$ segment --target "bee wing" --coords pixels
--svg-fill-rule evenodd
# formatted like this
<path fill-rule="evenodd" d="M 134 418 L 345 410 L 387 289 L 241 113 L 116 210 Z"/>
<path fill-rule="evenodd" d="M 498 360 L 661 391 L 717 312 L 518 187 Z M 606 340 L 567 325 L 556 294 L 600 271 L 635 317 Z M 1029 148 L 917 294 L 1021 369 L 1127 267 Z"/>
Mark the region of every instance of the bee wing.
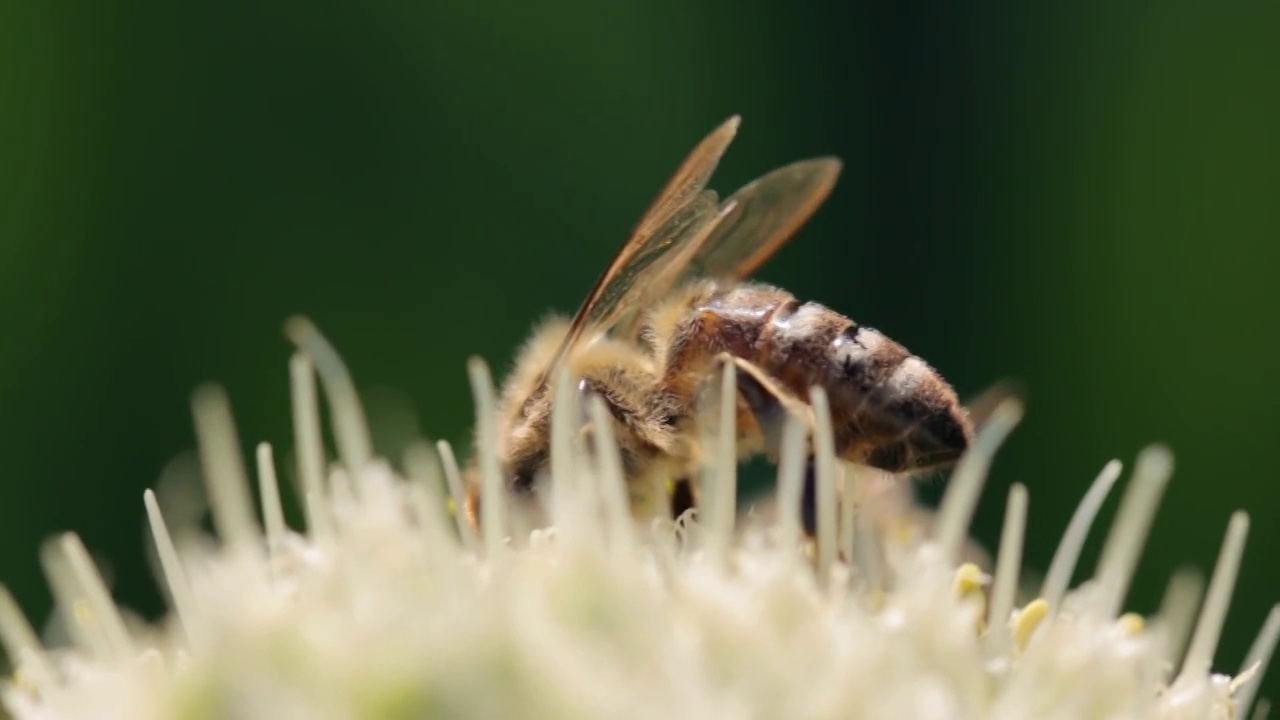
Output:
<path fill-rule="evenodd" d="M 568 352 L 583 336 L 586 330 L 606 330 L 636 307 L 643 297 L 647 297 L 655 276 L 673 276 L 668 270 L 675 265 L 674 258 L 688 256 L 687 249 L 700 243 L 723 215 L 724 209 L 713 192 L 704 188 L 736 132 L 741 118 L 734 115 L 706 136 L 686 158 L 650 206 L 574 315 L 567 333 L 539 383 L 544 385 Z"/>
<path fill-rule="evenodd" d="M 841 169 L 841 162 L 832 156 L 799 161 L 774 170 L 739 189 L 721 204 L 719 214 L 702 235 L 655 267 L 634 307 L 647 307 L 672 287 L 695 277 L 722 279 L 743 279 L 750 275 L 789 240 L 830 194 Z M 622 332 L 627 336 L 632 335 L 640 319 L 637 312 L 626 319 Z"/>
<path fill-rule="evenodd" d="M 724 215 L 701 244 L 684 270 L 684 275 L 726 279 L 744 279 L 753 273 L 786 243 L 828 197 L 841 170 L 841 162 L 832 156 L 799 161 L 776 169 L 739 189 L 723 202 Z"/>

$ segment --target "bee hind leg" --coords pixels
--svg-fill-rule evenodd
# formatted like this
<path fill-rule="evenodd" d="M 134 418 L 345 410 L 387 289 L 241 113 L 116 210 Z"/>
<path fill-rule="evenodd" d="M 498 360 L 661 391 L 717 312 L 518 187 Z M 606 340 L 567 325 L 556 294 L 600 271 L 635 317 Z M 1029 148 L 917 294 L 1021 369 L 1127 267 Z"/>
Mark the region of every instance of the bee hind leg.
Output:
<path fill-rule="evenodd" d="M 809 408 L 784 390 L 761 368 L 747 360 L 722 353 L 719 359 L 732 364 L 735 371 L 736 390 L 741 409 L 745 409 L 759 432 L 760 449 L 770 461 L 776 464 L 780 459 L 782 440 L 788 416 L 794 415 L 809 427 L 812 423 Z M 672 518 L 677 518 L 698 506 L 698 488 L 691 475 L 677 478 L 670 492 Z M 801 512 L 801 521 L 806 533 L 812 535 L 816 526 L 814 483 L 814 465 L 811 452 L 806 448 L 807 456 Z M 704 412 L 711 411 L 719 403 L 706 403 L 714 397 L 702 397 Z M 714 396 L 718 383 L 704 385 L 704 390 Z"/>
<path fill-rule="evenodd" d="M 795 415 L 808 427 L 812 427 L 812 415 L 808 406 L 785 391 L 761 368 L 748 360 L 722 353 L 719 358 L 725 362 L 731 362 L 734 368 L 737 394 L 760 432 L 761 448 L 768 459 L 775 464 L 780 460 L 782 440 L 788 416 Z M 807 535 L 812 536 L 816 533 L 816 497 L 815 464 L 811 448 L 807 447 L 800 512 L 802 527 Z M 671 516 L 677 519 L 690 510 L 697 510 L 699 490 L 691 476 L 684 476 L 676 479 L 671 487 L 670 498 Z"/>
<path fill-rule="evenodd" d="M 780 457 L 782 440 L 788 417 L 795 416 L 811 426 L 811 415 L 808 406 L 793 397 L 783 389 L 758 366 L 744 359 L 725 355 L 721 358 L 732 362 L 735 368 L 737 394 L 746 407 L 760 432 L 763 452 L 771 462 L 777 463 Z"/>
<path fill-rule="evenodd" d="M 780 461 L 782 440 L 788 416 L 794 415 L 800 418 L 808 427 L 812 429 L 812 415 L 809 406 L 797 400 L 776 384 L 762 369 L 746 360 L 734 357 L 732 361 L 736 371 L 737 392 L 750 411 L 762 435 L 764 453 L 775 465 Z M 816 465 L 811 446 L 806 448 L 806 455 L 799 512 L 802 529 L 807 536 L 814 537 L 817 529 L 816 504 Z"/>
<path fill-rule="evenodd" d="M 763 450 L 772 461 L 776 461 L 780 449 L 782 433 L 788 411 L 798 411 L 796 405 L 767 375 L 763 370 L 746 360 L 723 353 L 718 358 L 723 362 L 732 362 L 736 375 L 736 387 L 738 398 L 749 412 L 763 436 Z M 670 503 L 671 517 L 677 519 L 687 512 L 697 508 L 699 492 L 694 477 L 695 471 L 676 478 L 670 487 Z M 703 412 L 715 412 L 719 403 L 714 401 L 718 394 L 717 373 L 712 373 L 700 392 L 700 403 Z"/>

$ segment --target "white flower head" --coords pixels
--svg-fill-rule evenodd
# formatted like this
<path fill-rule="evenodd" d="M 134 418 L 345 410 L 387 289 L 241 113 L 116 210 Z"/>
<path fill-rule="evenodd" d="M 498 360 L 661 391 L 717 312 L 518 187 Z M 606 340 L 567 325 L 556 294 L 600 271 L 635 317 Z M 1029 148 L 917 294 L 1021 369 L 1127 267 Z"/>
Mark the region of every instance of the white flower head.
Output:
<path fill-rule="evenodd" d="M 993 454 L 1021 417 L 1016 401 L 1001 406 L 955 471 L 934 522 L 923 530 L 901 514 L 898 528 L 853 502 L 854 476 L 837 465 L 830 451 L 830 427 L 820 420 L 815 430 L 818 531 L 812 543 L 801 536 L 797 520 L 805 430 L 797 421 L 785 431 L 774 519 L 736 524 L 734 464 L 730 443 L 720 443 L 706 478 L 702 519 L 637 524 L 627 508 L 619 461 L 602 405 L 589 407 L 596 434 L 592 454 L 571 441 L 576 402 L 555 404 L 549 528 L 521 529 L 521 516 L 500 498 L 489 371 L 476 361 L 469 368 L 477 405 L 479 452 L 486 493 L 480 533 L 459 519 L 463 486 L 449 445 L 415 445 L 405 456 L 403 474 L 374 454 L 358 396 L 337 354 L 309 323 L 297 319 L 288 328 L 300 351 L 291 362 L 295 441 L 307 531 L 286 527 L 270 446 L 256 448 L 262 520 L 256 515 L 226 395 L 215 386 L 199 389 L 193 400 L 203 473 L 219 539 L 173 540 L 150 490 L 145 499 L 172 613 L 157 626 L 127 622 L 76 535 L 57 537 L 43 555 L 69 643 L 47 648 L 0 587 L 0 638 L 16 671 L 3 690 L 4 707 L 18 720 L 93 718 L 407 718 L 450 717 L 595 718 L 1232 718 L 1248 713 L 1280 632 L 1280 609 L 1273 608 L 1239 673 L 1214 675 L 1209 665 L 1225 620 L 1248 528 L 1247 515 L 1235 514 L 1197 616 L 1203 585 L 1195 575 L 1175 574 L 1161 610 L 1149 619 L 1122 613 L 1124 597 L 1173 462 L 1167 450 L 1152 447 L 1140 455 L 1094 578 L 1067 589 L 1092 521 L 1122 472 L 1118 461 L 1106 465 L 1077 509 L 1041 586 L 1021 598 L 1020 570 L 1028 491 L 1014 485 L 992 574 L 961 560 L 971 515 Z M 339 461 L 325 477 L 315 367 L 331 408 Z"/>

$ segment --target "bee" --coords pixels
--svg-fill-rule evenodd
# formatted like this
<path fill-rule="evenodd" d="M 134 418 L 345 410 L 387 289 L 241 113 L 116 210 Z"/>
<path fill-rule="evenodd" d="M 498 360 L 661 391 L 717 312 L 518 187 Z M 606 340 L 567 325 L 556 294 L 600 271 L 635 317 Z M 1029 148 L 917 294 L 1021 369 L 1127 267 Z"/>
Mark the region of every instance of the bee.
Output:
<path fill-rule="evenodd" d="M 815 302 L 802 302 L 785 290 L 747 279 L 789 240 L 828 197 L 842 168 L 838 158 L 823 157 L 793 162 L 756 179 L 722 201 L 706 185 L 737 130 L 740 119 L 734 115 L 706 136 L 681 163 L 570 320 L 554 317 L 538 325 L 521 350 L 498 398 L 497 451 L 507 490 L 517 499 L 535 500 L 549 464 L 553 384 L 565 367 L 580 400 L 595 394 L 602 398 L 612 421 L 633 513 L 638 517 L 677 516 L 697 505 L 696 471 L 701 461 L 699 404 L 725 358 L 733 364 L 738 394 L 737 445 L 739 459 L 762 453 L 776 461 L 782 426 L 789 412 L 808 407 L 810 388 L 820 386 L 827 392 L 838 459 L 898 474 L 928 472 L 954 462 L 971 445 L 974 429 L 954 390 L 931 366 L 885 335 Z M 478 474 L 474 458 L 468 468 L 467 517 L 478 524 L 480 503 Z M 806 501 L 812 506 L 814 462 L 811 453 L 806 464 Z M 804 526 L 813 532 L 813 508 L 805 513 Z"/>

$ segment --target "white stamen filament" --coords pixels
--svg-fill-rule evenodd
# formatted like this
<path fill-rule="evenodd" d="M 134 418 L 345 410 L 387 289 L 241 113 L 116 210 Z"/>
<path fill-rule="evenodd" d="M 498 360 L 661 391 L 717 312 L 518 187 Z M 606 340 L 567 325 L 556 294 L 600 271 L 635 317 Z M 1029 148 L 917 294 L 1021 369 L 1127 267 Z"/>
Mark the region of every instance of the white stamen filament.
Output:
<path fill-rule="evenodd" d="M 241 548 L 256 548 L 259 532 L 251 499 L 249 495 L 247 477 L 228 398 L 221 387 L 205 383 L 192 394 L 192 406 L 203 475 L 216 529 L 220 538 L 230 546 Z"/>
<path fill-rule="evenodd" d="M 409 489 L 410 499 L 427 540 L 427 546 L 438 560 L 443 560 L 446 555 L 442 550 L 450 544 L 452 521 L 443 501 L 447 494 L 440 461 L 431 443 L 419 439 L 408 444 L 404 450 L 403 463 L 411 484 Z"/>
<path fill-rule="evenodd" d="M 256 447 L 256 460 L 260 489 L 260 498 L 265 527 L 268 552 L 274 556 L 278 554 L 283 543 L 287 529 L 276 474 L 272 449 L 269 443 L 263 442 Z"/>
<path fill-rule="evenodd" d="M 457 460 L 451 446 L 447 441 L 441 440 L 436 445 L 444 472 L 449 491 L 455 508 L 454 515 L 458 531 L 465 548 L 472 553 L 479 553 L 480 541 L 476 534 L 474 529 L 465 516 L 464 510 L 466 503 L 466 492 Z"/>
<path fill-rule="evenodd" d="M 496 405 L 490 372 L 483 360 L 473 357 L 467 363 L 468 374 L 474 398 L 477 429 L 477 441 L 480 448 L 478 463 L 481 476 L 481 494 L 484 499 L 480 506 L 480 521 L 484 552 L 491 557 L 500 555 L 505 545 L 507 521 L 506 514 L 506 490 L 495 450 L 497 446 Z"/>
<path fill-rule="evenodd" d="M 815 422 L 814 433 L 816 504 L 817 566 L 820 579 L 825 583 L 836 557 L 837 547 L 837 467 L 834 454 L 834 439 L 831 424 L 829 403 L 825 390 L 817 385 L 810 389 L 810 398 Z"/>
<path fill-rule="evenodd" d="M 1238 675 L 1255 668 L 1255 677 L 1241 688 L 1236 697 L 1236 707 L 1246 711 L 1251 705 L 1268 670 L 1280 637 L 1280 604 L 1272 606 L 1262 627 L 1247 653 Z"/>
<path fill-rule="evenodd" d="M 712 447 L 712 463 L 707 464 L 709 473 L 703 483 L 707 497 L 708 516 L 705 520 L 708 532 L 708 551 L 714 563 L 723 563 L 732 539 L 737 492 L 736 471 L 736 419 L 737 405 L 736 366 L 728 359 L 722 363 L 715 406 L 711 408 L 718 416 L 714 424 L 715 435 Z"/>
<path fill-rule="evenodd" d="M 1003 528 L 1001 534 L 987 623 L 986 649 L 988 656 L 1007 653 L 1010 639 L 1009 624 L 1015 598 L 1022 559 L 1022 553 L 1028 507 L 1028 494 L 1025 485 L 1014 483 L 1009 492 Z"/>
<path fill-rule="evenodd" d="M 1280 634 L 1280 606 L 1273 608 L 1236 676 L 1209 675 L 1243 553 L 1248 516 L 1233 515 L 1179 678 L 1166 688 L 1159 665 L 1181 652 L 1200 592 L 1197 574 L 1175 573 L 1158 615 L 1146 625 L 1133 613 L 1114 623 L 1172 462 L 1161 448 L 1144 453 L 1116 521 L 1099 566 L 1098 579 L 1075 596 L 1066 590 L 1084 537 L 1119 469 L 1108 463 L 1072 518 L 1045 583 L 1072 612 L 1060 612 L 1041 599 L 1014 610 L 1029 503 L 1025 486 L 1011 487 L 989 594 L 980 569 L 954 565 L 992 456 L 1022 415 L 1017 402 L 999 407 L 956 472 L 937 519 L 936 548 L 884 537 L 872 509 L 837 510 L 837 469 L 827 396 L 814 392 L 819 574 L 798 540 L 807 423 L 789 417 L 782 433 L 773 527 L 734 529 L 735 481 L 721 474 L 726 457 L 734 460 L 735 373 L 722 375 L 703 516 L 655 536 L 634 519 L 614 431 L 618 427 L 600 397 L 569 398 L 553 423 L 551 485 L 565 489 L 554 527 L 514 531 L 497 462 L 497 414 L 488 368 L 475 359 L 467 367 L 476 402 L 483 544 L 460 515 L 465 496 L 458 465 L 448 444 L 412 443 L 404 453 L 405 481 L 377 457 L 349 465 L 350 447 L 329 477 L 305 478 L 310 456 L 321 469 L 319 408 L 297 389 L 310 367 L 291 360 L 296 423 L 314 430 L 315 446 L 299 442 L 300 491 L 309 499 L 307 532 L 295 533 L 286 526 L 270 446 L 256 446 L 265 535 L 259 531 L 226 398 L 213 387 L 195 403 L 201 454 L 221 543 L 184 543 L 178 552 L 153 492 L 143 494 L 164 580 L 178 621 L 132 634 L 88 553 L 75 535 L 58 536 L 41 553 L 71 646 L 46 651 L 7 591 L 0 587 L 0 641 L 17 672 L 0 697 L 17 720 L 235 715 L 272 718 L 466 715 L 550 717 L 1133 717 L 1145 720 L 1246 717 L 1269 706 L 1254 701 Z M 704 532 L 712 553 L 686 552 L 678 544 Z M 975 610 L 987 601 L 984 639 Z M 587 419 L 594 443 L 576 442 Z M 347 376 L 335 352 L 329 370 Z M 841 494 L 852 505 L 852 473 Z M 916 521 L 910 510 L 887 526 Z M 445 504 L 450 495 L 458 509 L 451 521 Z"/>
<path fill-rule="evenodd" d="M 1105 465 L 1078 505 L 1056 550 L 1043 583 L 1040 596 L 1046 600 L 1055 612 L 1059 607 L 1068 587 L 1091 528 L 1100 509 L 1122 471 L 1122 463 L 1118 460 L 1112 460 Z"/>
<path fill-rule="evenodd" d="M 1133 478 L 1124 496 L 1102 552 L 1094 579 L 1099 585 L 1098 611 L 1101 616 L 1115 619 L 1124 600 L 1157 507 L 1173 469 L 1173 460 L 1170 452 L 1163 447 L 1153 446 L 1144 450 L 1138 457 Z"/>
<path fill-rule="evenodd" d="M 1249 519 L 1246 513 L 1238 511 L 1232 515 L 1224 541 L 1208 587 L 1204 603 L 1181 670 L 1180 676 L 1209 672 L 1218 643 L 1236 581 L 1249 528 Z"/>
<path fill-rule="evenodd" d="M 352 472 L 361 472 L 372 458 L 372 444 L 364 411 L 349 372 L 338 353 L 324 336 L 319 332 L 308 318 L 296 316 L 286 321 L 285 332 L 290 341 L 310 357 L 319 376 L 332 412 L 334 438 L 344 465 Z"/>
<path fill-rule="evenodd" d="M 201 649 L 203 640 L 196 629 L 197 606 L 195 598 L 173 542 L 160 510 L 154 491 L 147 489 L 144 493 L 144 502 L 152 535 L 161 564 L 163 579 L 167 589 L 169 598 L 189 645 L 194 649 Z"/>
<path fill-rule="evenodd" d="M 296 353 L 290 358 L 289 365 L 291 396 L 291 405 L 298 470 L 301 483 L 307 526 L 312 532 L 324 537 L 332 535 L 328 520 L 323 482 L 324 472 L 324 460 L 319 408 L 314 371 L 310 358 L 302 353 Z"/>
<path fill-rule="evenodd" d="M 800 541 L 800 518 L 807 430 L 803 420 L 789 412 L 785 420 L 779 460 L 777 501 L 779 546 L 786 552 L 792 552 Z"/>
<path fill-rule="evenodd" d="M 596 446 L 598 482 L 604 532 L 608 535 L 610 546 L 620 553 L 629 553 L 634 546 L 635 540 L 632 530 L 632 520 L 628 507 L 621 459 L 613 432 L 611 417 L 602 399 L 594 396 L 589 402 L 589 411 L 597 441 Z"/>
<path fill-rule="evenodd" d="M 572 500 L 577 497 L 572 482 L 578 475 L 573 465 L 576 457 L 573 446 L 575 429 L 581 426 L 581 419 L 577 417 L 578 404 L 574 400 L 574 391 L 567 368 L 563 366 L 553 379 L 553 399 L 551 419 L 550 468 L 552 519 L 554 525 L 566 530 L 571 518 L 579 518 L 582 514 L 574 512 Z"/>
<path fill-rule="evenodd" d="M 1204 580 L 1202 574 L 1194 569 L 1184 568 L 1174 572 L 1170 579 L 1156 615 L 1157 622 L 1165 629 L 1165 659 L 1169 664 L 1171 673 L 1178 668 L 1183 657 L 1194 625 L 1204 589 Z"/>
<path fill-rule="evenodd" d="M 73 644 L 89 656 L 98 660 L 109 660 L 112 656 L 110 645 L 101 630 L 100 624 L 87 603 L 63 552 L 57 536 L 42 543 L 40 550 L 40 560 L 58 611 L 56 618 L 62 623 Z"/>
<path fill-rule="evenodd" d="M 987 423 L 979 432 L 969 452 L 960 460 L 949 482 L 938 512 L 938 524 L 935 532 L 942 559 L 949 564 L 953 564 L 965 537 L 979 496 L 996 451 L 1021 419 L 1023 411 L 1021 402 L 1012 398 L 1000 403 L 992 413 Z"/>
<path fill-rule="evenodd" d="M 120 662 L 135 656 L 134 645 L 125 626 L 124 621 L 92 559 L 78 536 L 72 532 L 61 535 L 59 545 L 81 596 L 85 599 L 106 644 L 106 649 Z"/>
<path fill-rule="evenodd" d="M 29 673 L 37 688 L 43 693 L 50 693 L 54 691 L 57 682 L 55 672 L 41 642 L 7 587 L 0 585 L 0 643 L 10 660 L 21 659 L 21 665 Z"/>
<path fill-rule="evenodd" d="M 860 575 L 864 580 L 867 591 L 874 597 L 888 589 L 888 574 L 885 569 L 882 554 L 882 549 L 877 528 L 870 507 L 855 512 L 854 522 L 856 539 L 853 559 L 856 563 Z"/>

